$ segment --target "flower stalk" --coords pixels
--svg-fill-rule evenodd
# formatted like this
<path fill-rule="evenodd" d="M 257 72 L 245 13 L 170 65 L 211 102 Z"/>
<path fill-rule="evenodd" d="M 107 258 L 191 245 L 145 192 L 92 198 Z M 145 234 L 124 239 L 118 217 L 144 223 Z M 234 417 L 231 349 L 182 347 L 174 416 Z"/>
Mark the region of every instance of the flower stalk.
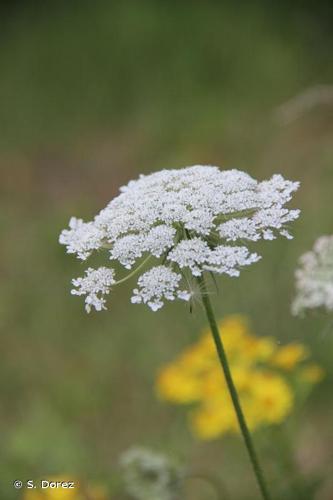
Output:
<path fill-rule="evenodd" d="M 227 386 L 229 391 L 240 428 L 258 484 L 263 500 L 271 500 L 266 483 L 263 472 L 258 459 L 253 443 L 238 396 L 237 390 L 234 383 L 226 354 L 217 324 L 210 299 L 208 293 L 204 277 L 202 275 L 197 278 L 201 290 L 201 294 L 208 321 L 214 341 L 218 356 L 225 378 Z"/>

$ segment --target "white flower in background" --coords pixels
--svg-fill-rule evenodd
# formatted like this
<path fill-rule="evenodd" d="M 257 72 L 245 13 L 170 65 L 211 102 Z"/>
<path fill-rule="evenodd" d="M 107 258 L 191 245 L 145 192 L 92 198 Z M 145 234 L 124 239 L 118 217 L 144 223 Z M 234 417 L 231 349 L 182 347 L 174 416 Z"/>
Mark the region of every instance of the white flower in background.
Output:
<path fill-rule="evenodd" d="M 184 475 L 184 471 L 181 467 L 166 456 L 144 448 L 135 447 L 128 450 L 121 455 L 120 462 L 122 466 L 126 489 L 133 499 L 140 500 L 180 500 L 181 481 Z"/>
<path fill-rule="evenodd" d="M 306 309 L 312 309 L 321 307 L 329 311 L 333 311 L 333 236 L 322 236 L 316 241 L 312 250 L 301 256 L 299 263 L 299 268 L 295 271 L 296 287 L 296 296 L 292 305 L 292 311 L 296 316 Z"/>
<path fill-rule="evenodd" d="M 155 311 L 163 306 L 164 300 L 182 299 L 187 301 L 190 297 L 189 287 L 193 278 L 198 277 L 205 271 L 238 276 L 241 268 L 259 260 L 260 256 L 250 251 L 245 243 L 266 239 L 271 240 L 280 235 L 291 238 L 285 226 L 299 216 L 299 210 L 289 210 L 284 206 L 292 197 L 293 192 L 298 189 L 299 183 L 286 180 L 280 175 L 275 175 L 268 181 L 259 182 L 243 172 L 236 170 L 220 170 L 216 167 L 199 165 L 176 170 L 163 170 L 130 182 L 120 189 L 120 194 L 90 222 L 84 222 L 80 219 L 71 218 L 69 229 L 62 231 L 59 241 L 67 247 L 67 252 L 76 254 L 78 258 L 85 260 L 96 250 L 108 250 L 110 259 L 128 269 L 138 265 L 129 276 L 134 275 L 149 257 L 162 260 L 140 276 L 132 297 L 133 303 L 145 303 Z M 105 301 L 102 296 L 109 292 L 111 286 L 126 280 L 122 278 L 119 282 L 113 281 L 102 282 L 100 291 L 91 291 L 88 285 L 80 286 L 78 294 L 87 294 L 86 306 L 92 305 L 98 310 L 105 308 Z M 105 268 L 101 268 L 101 277 L 105 275 Z"/>

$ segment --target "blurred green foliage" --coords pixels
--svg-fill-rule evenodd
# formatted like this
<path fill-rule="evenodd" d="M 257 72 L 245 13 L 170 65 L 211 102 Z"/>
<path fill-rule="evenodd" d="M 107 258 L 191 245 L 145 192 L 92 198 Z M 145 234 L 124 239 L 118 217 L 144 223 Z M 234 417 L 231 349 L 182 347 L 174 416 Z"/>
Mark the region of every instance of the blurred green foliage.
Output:
<path fill-rule="evenodd" d="M 109 313 L 85 315 L 82 300 L 70 296 L 70 278 L 82 274 L 82 265 L 57 244 L 57 236 L 72 214 L 90 219 L 130 178 L 156 169 L 203 163 L 240 168 L 261 179 L 278 172 L 303 183 L 294 205 L 302 208 L 302 216 L 294 229 L 295 240 L 266 243 L 259 248 L 265 258 L 243 274 L 239 280 L 222 279 L 214 301 L 218 315 L 237 312 L 250 315 L 255 333 L 275 336 L 278 342 L 301 340 L 312 348 L 315 360 L 324 366 L 328 376 L 299 413 L 294 445 L 303 475 L 329 475 L 332 471 L 332 368 L 332 329 L 327 318 L 318 314 L 304 320 L 292 318 L 289 311 L 293 288 L 293 272 L 298 257 L 322 233 L 332 233 L 333 125 L 332 106 L 317 106 L 285 124 L 279 117 L 278 106 L 310 86 L 332 83 L 333 69 L 330 59 L 333 45 L 328 19 L 328 3 L 294 5 L 259 2 L 142 2 L 19 2 L 2 8 L 0 43 L 0 164 L 1 200 L 0 223 L 3 233 L 1 253 L 0 317 L 2 360 L 0 369 L 2 442 L 0 452 L 3 480 L 0 485 L 0 498 L 20 498 L 11 486 L 12 480 L 66 473 L 102 482 L 112 489 L 117 480 L 119 453 L 134 443 L 172 451 L 192 466 L 219 474 L 234 498 L 256 499 L 255 487 L 241 442 L 235 438 L 209 444 L 194 441 L 178 409 L 161 404 L 155 398 L 153 384 L 155 371 L 198 335 L 205 319 L 199 305 L 192 315 L 182 304 L 172 304 L 157 314 L 129 304 L 130 285 L 118 290 L 111 298 Z M 263 450 L 269 475 L 283 488 L 272 449 Z M 196 500 L 197 490 L 189 498 Z"/>

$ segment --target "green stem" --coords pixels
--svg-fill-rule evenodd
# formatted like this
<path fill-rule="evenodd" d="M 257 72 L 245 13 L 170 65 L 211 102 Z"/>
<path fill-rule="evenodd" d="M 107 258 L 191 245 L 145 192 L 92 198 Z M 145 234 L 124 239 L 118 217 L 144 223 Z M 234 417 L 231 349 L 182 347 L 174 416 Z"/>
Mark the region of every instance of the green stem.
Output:
<path fill-rule="evenodd" d="M 262 496 L 263 500 L 270 500 L 271 498 L 267 488 L 262 469 L 259 463 L 249 430 L 241 407 L 237 391 L 232 376 L 225 350 L 221 339 L 211 303 L 208 295 L 205 281 L 203 275 L 197 279 L 201 290 L 203 304 L 205 308 L 207 317 L 213 337 L 219 359 L 221 364 L 232 401 L 237 417 L 239 425 L 249 456 Z"/>

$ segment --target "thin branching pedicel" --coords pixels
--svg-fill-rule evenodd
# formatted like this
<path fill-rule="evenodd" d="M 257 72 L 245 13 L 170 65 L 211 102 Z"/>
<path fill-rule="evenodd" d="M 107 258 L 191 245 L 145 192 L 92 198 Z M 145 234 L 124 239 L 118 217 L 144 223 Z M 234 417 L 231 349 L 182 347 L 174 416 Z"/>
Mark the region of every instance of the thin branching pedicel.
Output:
<path fill-rule="evenodd" d="M 59 241 L 67 247 L 67 252 L 74 254 L 81 260 L 86 260 L 96 250 L 106 251 L 110 260 L 119 262 L 125 269 L 134 269 L 133 275 L 145 256 L 151 256 L 157 263 L 139 277 L 132 298 L 132 303 L 145 303 L 154 311 L 160 309 L 166 300 L 182 299 L 186 301 L 191 298 L 193 279 L 201 276 L 204 271 L 238 277 L 240 269 L 258 261 L 260 257 L 257 253 L 251 252 L 244 242 L 254 242 L 262 239 L 273 240 L 278 234 L 290 238 L 286 225 L 298 217 L 300 211 L 284 208 L 300 184 L 286 180 L 280 175 L 275 175 L 268 181 L 259 182 L 243 172 L 236 170 L 220 170 L 216 167 L 199 165 L 176 170 L 165 170 L 141 177 L 120 189 L 120 194 L 90 222 L 84 222 L 80 219 L 71 218 L 68 229 L 62 231 Z M 85 277 L 73 280 L 74 289 L 72 293 L 78 295 L 86 295 L 86 309 L 88 313 L 93 306 L 97 311 L 105 309 L 105 296 L 110 293 L 110 289 L 126 279 L 117 280 L 113 268 L 102 267 L 95 270 L 89 267 Z"/>

